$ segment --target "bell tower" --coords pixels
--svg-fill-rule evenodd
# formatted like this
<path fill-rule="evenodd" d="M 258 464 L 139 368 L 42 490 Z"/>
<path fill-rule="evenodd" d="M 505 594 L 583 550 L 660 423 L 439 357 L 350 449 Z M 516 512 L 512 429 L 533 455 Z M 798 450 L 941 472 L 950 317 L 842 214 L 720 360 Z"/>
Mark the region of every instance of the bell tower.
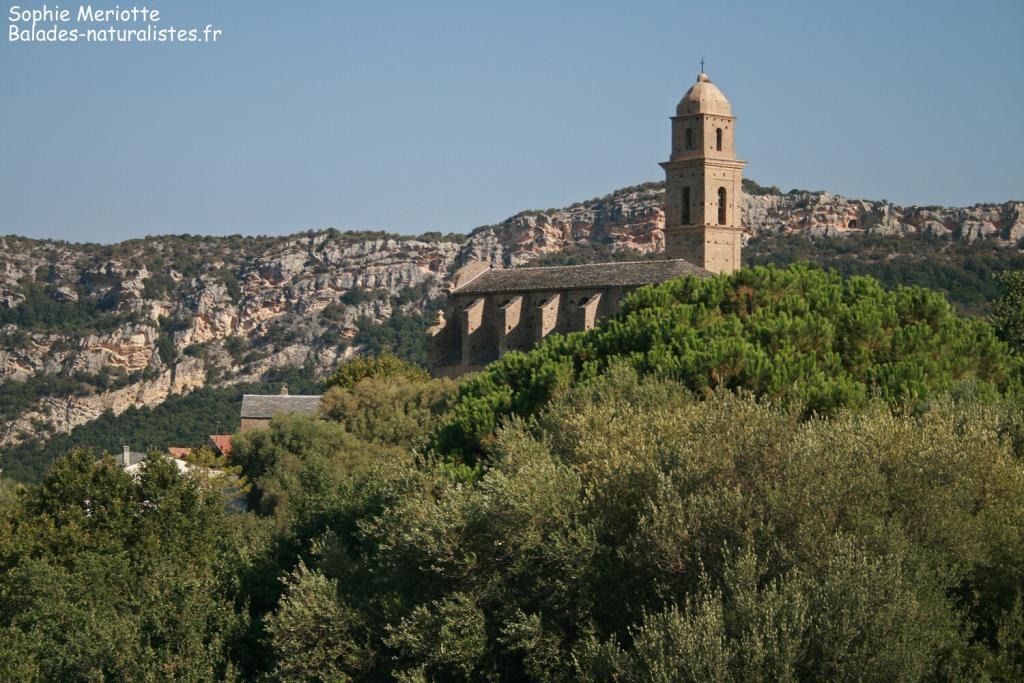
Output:
<path fill-rule="evenodd" d="M 741 267 L 742 234 L 740 200 L 742 172 L 745 162 L 736 159 L 734 145 L 735 119 L 732 115 L 730 103 L 705 73 L 701 73 L 676 107 L 676 115 L 672 117 L 672 145 L 670 159 L 660 164 L 666 173 L 665 228 L 666 254 L 669 259 L 684 259 L 713 273 L 731 273 Z"/>

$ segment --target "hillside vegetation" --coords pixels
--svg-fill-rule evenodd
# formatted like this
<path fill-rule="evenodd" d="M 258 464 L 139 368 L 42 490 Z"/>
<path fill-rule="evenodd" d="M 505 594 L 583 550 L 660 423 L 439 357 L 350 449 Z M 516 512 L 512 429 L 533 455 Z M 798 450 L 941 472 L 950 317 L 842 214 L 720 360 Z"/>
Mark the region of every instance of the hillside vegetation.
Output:
<path fill-rule="evenodd" d="M 270 237 L 176 235 L 147 237 L 104 246 L 0 236 L 0 468 L 36 481 L 48 460 L 23 461 L 26 451 L 50 449 L 45 443 L 98 418 L 134 408 L 152 408 L 174 396 L 197 389 L 266 382 L 276 374 L 301 370 L 309 382 L 321 378 L 350 354 L 391 351 L 422 365 L 426 360 L 422 332 L 441 303 L 450 274 L 471 259 L 486 259 L 506 267 L 660 257 L 663 241 L 665 184 L 651 181 L 559 208 L 524 211 L 465 235 L 433 232 L 413 237 L 380 232 L 324 230 Z M 872 274 L 887 288 L 914 283 L 944 292 L 958 311 L 982 318 L 997 290 L 993 273 L 1024 268 L 1024 203 L 1017 201 L 961 207 L 900 207 L 883 200 L 850 199 L 829 193 L 779 190 L 746 179 L 740 201 L 743 226 L 752 237 L 745 254 L 746 265 L 814 262 L 845 274 Z M 148 443 L 136 420 L 109 421 L 124 442 Z"/>
<path fill-rule="evenodd" d="M 196 425 L 194 408 L 206 402 L 206 394 L 251 366 L 260 366 L 275 350 L 287 362 L 289 350 L 327 345 L 353 346 L 370 355 L 391 351 L 414 363 L 426 365 L 424 330 L 431 322 L 438 302 L 424 285 L 404 288 L 397 296 L 385 290 L 352 289 L 320 313 L 315 327 L 303 323 L 299 313 L 268 327 L 266 338 L 230 337 L 193 345 L 173 341 L 186 333 L 184 318 L 164 319 L 157 342 L 156 361 L 145 369 L 129 372 L 107 364 L 94 373 L 83 372 L 35 375 L 26 381 L 8 380 L 0 384 L 0 418 L 12 421 L 46 397 L 86 397 L 151 380 L 158 375 L 163 358 L 200 359 L 206 365 L 207 387 L 194 400 L 171 399 L 158 410 L 174 428 L 166 437 L 155 437 L 155 430 L 147 426 L 152 409 L 133 410 L 120 417 L 105 413 L 100 425 L 78 427 L 71 435 L 41 436 L 2 449 L 0 464 L 9 476 L 37 482 L 53 457 L 75 443 L 111 449 L 113 441 L 158 447 L 202 442 L 212 423 L 236 420 L 239 390 L 227 389 L 221 394 L 232 397 L 219 408 L 198 414 L 218 416 Z M 986 241 L 969 242 L 915 235 L 893 236 L 851 234 L 838 238 L 763 235 L 749 243 L 743 256 L 747 265 L 812 262 L 845 275 L 865 274 L 873 276 L 888 290 L 903 284 L 917 284 L 941 292 L 958 312 L 977 317 L 987 315 L 1001 288 L 995 274 L 1001 271 L 1024 271 L 1024 254 Z M 70 322 L 78 319 L 64 317 L 68 310 L 80 311 L 92 330 L 109 330 L 138 314 L 97 309 L 102 296 L 93 293 L 79 303 L 59 303 L 50 296 L 33 295 L 6 316 L 17 315 L 32 329 L 54 316 Z M 658 258 L 660 253 L 618 248 L 598 243 L 582 245 L 539 257 L 530 265 L 549 265 Z M 264 370 L 261 377 L 249 377 L 252 392 L 268 391 L 252 383 L 258 378 L 271 383 L 275 376 L 293 375 L 293 382 L 313 384 L 321 370 L 309 363 L 303 367 L 286 366 Z M 0 334 L 11 349 L 30 344 L 22 328 L 9 328 Z M 385 303 L 392 314 L 382 319 L 364 313 Z M 350 340 L 341 333 L 350 320 L 357 331 Z"/>
<path fill-rule="evenodd" d="M 268 375 L 266 383 L 237 385 L 226 387 L 204 387 L 185 395 L 173 396 L 153 407 L 130 408 L 118 416 L 108 412 L 66 434 L 59 434 L 45 441 L 33 440 L 5 449 L 0 461 L 3 465 L 3 475 L 19 481 L 38 483 L 51 463 L 60 455 L 74 449 L 84 449 L 96 452 L 117 453 L 125 445 L 139 451 L 154 450 L 165 452 L 170 447 L 198 447 L 203 445 L 211 434 L 232 433 L 238 429 L 241 398 L 244 393 L 277 393 L 284 384 L 294 393 L 316 393 L 319 384 L 301 370 Z"/>
<path fill-rule="evenodd" d="M 685 279 L 637 294 L 622 319 L 572 341 L 557 341 L 531 354 L 549 360 L 553 348 L 593 349 L 627 326 L 649 351 L 622 353 L 562 376 L 556 392 L 537 391 L 535 407 L 499 418 L 474 472 L 423 451 L 438 422 L 456 422 L 476 380 L 465 381 L 453 414 L 445 405 L 456 388 L 392 357 L 349 362 L 332 375 L 322 417 L 285 417 L 235 438 L 234 461 L 253 512 L 229 512 L 216 477 L 183 476 L 157 456 L 133 479 L 112 462 L 77 453 L 58 459 L 37 488 L 0 485 L 0 680 L 147 680 L 484 681 L 931 680 L 1020 680 L 1024 665 L 1024 408 L 1004 396 L 1021 364 L 983 322 L 956 320 L 941 297 L 914 289 L 889 294 L 867 278 L 848 280 L 803 269 L 747 272 L 765 283 L 763 298 L 746 292 L 744 277 L 721 278 L 702 288 Z M 701 326 L 734 332 L 726 349 L 739 349 L 743 330 L 779 331 L 778 351 L 792 361 L 789 378 L 803 386 L 784 401 L 755 398 L 759 374 L 744 373 L 695 391 L 663 342 L 663 317 L 675 307 L 704 310 Z M 809 412 L 807 400 L 828 384 L 802 356 L 828 354 L 827 331 L 859 326 L 857 367 L 826 366 L 853 389 L 826 410 Z M 993 362 L 945 358 L 931 346 L 938 338 L 954 345 L 980 340 Z M 887 384 L 892 368 L 911 358 L 928 362 L 926 376 Z M 872 376 L 886 392 L 854 388 Z M 877 316 L 857 303 L 880 305 Z"/>
<path fill-rule="evenodd" d="M 917 285 L 943 293 L 960 313 L 981 318 L 989 313 L 991 303 L 1001 292 L 996 274 L 1006 271 L 1024 271 L 1024 251 L 999 246 L 989 241 L 967 242 L 925 235 L 892 236 L 868 234 L 854 234 L 841 237 L 823 237 L 812 240 L 799 236 L 762 235 L 748 244 L 743 253 L 744 266 L 773 265 L 783 267 L 797 263 L 811 263 L 844 275 L 867 275 L 876 279 L 886 288 Z"/>

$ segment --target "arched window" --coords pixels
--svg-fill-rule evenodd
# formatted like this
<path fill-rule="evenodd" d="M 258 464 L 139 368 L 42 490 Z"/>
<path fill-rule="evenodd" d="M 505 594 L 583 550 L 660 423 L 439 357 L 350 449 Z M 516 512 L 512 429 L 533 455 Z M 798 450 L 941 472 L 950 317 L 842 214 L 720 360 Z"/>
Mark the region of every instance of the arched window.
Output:
<path fill-rule="evenodd" d="M 716 131 L 716 147 L 717 151 L 722 151 L 723 147 L 723 132 L 721 128 L 717 128 Z"/>
<path fill-rule="evenodd" d="M 685 132 L 685 147 L 686 151 L 690 151 L 694 150 L 693 139 L 693 133 L 692 129 L 688 128 Z"/>
<path fill-rule="evenodd" d="M 727 196 L 725 187 L 721 187 L 718 191 L 718 225 L 726 225 L 726 202 Z"/>
<path fill-rule="evenodd" d="M 681 208 L 682 206 L 682 225 L 688 225 L 691 223 L 690 200 L 690 188 L 685 186 L 682 190 Z"/>

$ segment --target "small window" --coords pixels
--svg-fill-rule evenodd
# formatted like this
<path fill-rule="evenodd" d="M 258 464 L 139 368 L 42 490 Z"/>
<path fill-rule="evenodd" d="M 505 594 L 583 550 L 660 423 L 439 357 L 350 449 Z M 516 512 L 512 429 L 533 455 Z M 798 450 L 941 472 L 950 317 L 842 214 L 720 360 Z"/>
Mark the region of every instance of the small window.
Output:
<path fill-rule="evenodd" d="M 726 204 L 727 196 L 726 189 L 723 187 L 718 190 L 718 225 L 726 225 Z"/>
<path fill-rule="evenodd" d="M 716 131 L 716 147 L 717 151 L 722 151 L 723 147 L 723 132 L 721 128 L 717 128 Z"/>
<path fill-rule="evenodd" d="M 688 128 L 685 132 L 685 147 L 686 151 L 690 151 L 694 150 L 693 139 L 693 133 L 692 129 Z"/>
<path fill-rule="evenodd" d="M 682 224 L 687 225 L 691 224 L 690 201 L 690 188 L 684 187 L 682 190 Z"/>

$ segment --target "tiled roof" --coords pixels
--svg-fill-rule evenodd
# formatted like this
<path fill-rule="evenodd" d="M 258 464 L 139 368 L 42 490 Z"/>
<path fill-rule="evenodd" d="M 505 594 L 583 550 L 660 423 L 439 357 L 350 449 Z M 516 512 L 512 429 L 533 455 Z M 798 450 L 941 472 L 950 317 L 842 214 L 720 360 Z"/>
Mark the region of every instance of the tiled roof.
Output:
<path fill-rule="evenodd" d="M 209 440 L 221 455 L 229 455 L 232 450 L 232 435 L 217 434 L 215 435 L 209 435 Z"/>
<path fill-rule="evenodd" d="M 288 413 L 311 414 L 317 411 L 320 403 L 321 395 L 259 395 L 245 394 L 242 399 L 241 414 L 242 418 L 268 419 L 279 413 Z"/>
<path fill-rule="evenodd" d="M 453 294 L 476 294 L 529 291 L 548 291 L 572 289 L 596 289 L 621 286 L 626 287 L 658 283 L 686 275 L 710 277 L 711 273 L 682 259 L 620 262 L 564 266 L 503 269 L 491 269 L 471 280 L 464 287 L 454 290 Z"/>
<path fill-rule="evenodd" d="M 168 447 L 168 453 L 171 457 L 179 459 L 186 457 L 191 454 L 192 449 L 185 447 Z"/>

